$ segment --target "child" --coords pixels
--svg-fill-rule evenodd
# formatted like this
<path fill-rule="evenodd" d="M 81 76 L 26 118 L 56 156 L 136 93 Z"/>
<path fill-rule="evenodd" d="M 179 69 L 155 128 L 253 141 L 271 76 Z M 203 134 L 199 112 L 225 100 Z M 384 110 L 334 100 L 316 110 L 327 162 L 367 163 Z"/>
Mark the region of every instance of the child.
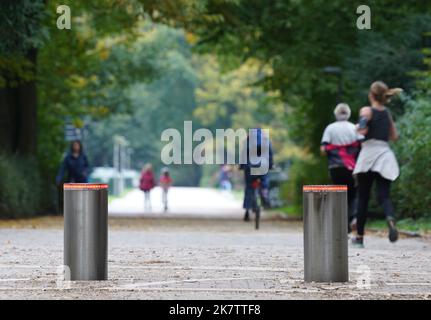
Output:
<path fill-rule="evenodd" d="M 159 183 L 162 189 L 162 200 L 165 213 L 168 209 L 168 196 L 167 198 L 169 187 L 170 187 L 172 183 L 172 179 L 169 174 L 169 171 L 167 167 L 165 167 L 162 169 L 162 173 L 159 180 Z"/>

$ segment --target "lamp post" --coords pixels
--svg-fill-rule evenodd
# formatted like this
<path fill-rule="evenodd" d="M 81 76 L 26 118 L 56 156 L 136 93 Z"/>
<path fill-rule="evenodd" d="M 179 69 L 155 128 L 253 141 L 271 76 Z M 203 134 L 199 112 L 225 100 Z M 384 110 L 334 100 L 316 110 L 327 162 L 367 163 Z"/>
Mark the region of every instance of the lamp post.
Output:
<path fill-rule="evenodd" d="M 127 169 L 131 169 L 132 167 L 131 162 L 131 158 L 133 153 L 133 149 L 132 147 L 128 147 L 126 151 L 127 155 L 126 167 Z"/>
<path fill-rule="evenodd" d="M 337 76 L 338 80 L 337 100 L 337 104 L 341 102 L 342 100 L 343 93 L 342 74 L 342 68 L 335 66 L 327 66 L 323 68 L 322 71 L 327 74 L 332 74 Z"/>
<path fill-rule="evenodd" d="M 124 171 L 126 163 L 126 148 L 128 147 L 129 143 L 125 137 L 116 134 L 113 138 L 114 147 L 113 148 L 113 166 L 115 170 L 114 187 L 114 194 L 118 196 L 123 192 L 124 188 Z"/>

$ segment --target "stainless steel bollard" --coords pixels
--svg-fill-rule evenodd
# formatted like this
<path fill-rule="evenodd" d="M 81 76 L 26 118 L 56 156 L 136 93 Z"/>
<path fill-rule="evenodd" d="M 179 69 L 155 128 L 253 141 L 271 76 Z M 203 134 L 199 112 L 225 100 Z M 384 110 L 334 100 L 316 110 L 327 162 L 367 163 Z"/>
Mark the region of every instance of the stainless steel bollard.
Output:
<path fill-rule="evenodd" d="M 347 227 L 348 210 L 347 201 L 347 186 L 329 185 L 318 185 L 314 186 L 303 186 L 304 233 L 304 280 L 307 282 L 346 282 L 349 280 L 348 271 L 348 250 Z"/>
<path fill-rule="evenodd" d="M 108 225 L 107 207 L 108 185 L 104 184 L 69 183 L 64 185 L 64 265 L 69 268 L 70 280 L 107 280 L 107 259 L 108 249 L 107 245 Z"/>

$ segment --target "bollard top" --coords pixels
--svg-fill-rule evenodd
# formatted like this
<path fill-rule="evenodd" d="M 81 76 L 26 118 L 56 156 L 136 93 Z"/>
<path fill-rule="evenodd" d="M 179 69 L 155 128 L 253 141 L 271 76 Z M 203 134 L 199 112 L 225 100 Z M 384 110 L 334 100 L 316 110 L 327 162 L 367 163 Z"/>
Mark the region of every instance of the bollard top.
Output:
<path fill-rule="evenodd" d="M 88 183 L 65 183 L 63 186 L 64 190 L 97 190 L 108 189 L 108 184 L 104 184 Z"/>
<path fill-rule="evenodd" d="M 304 185 L 303 188 L 303 192 L 342 192 L 347 191 L 347 186 L 345 185 Z"/>

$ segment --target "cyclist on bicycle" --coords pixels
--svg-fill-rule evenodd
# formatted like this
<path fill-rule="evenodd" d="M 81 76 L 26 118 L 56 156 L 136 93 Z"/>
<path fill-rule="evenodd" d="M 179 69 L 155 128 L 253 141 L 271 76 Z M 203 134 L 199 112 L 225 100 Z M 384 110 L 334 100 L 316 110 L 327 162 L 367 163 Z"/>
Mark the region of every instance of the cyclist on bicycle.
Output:
<path fill-rule="evenodd" d="M 253 201 L 255 194 L 255 190 L 258 186 L 260 189 L 261 200 L 264 207 L 269 207 L 269 181 L 268 172 L 262 172 L 262 174 L 252 174 L 252 168 L 262 167 L 262 163 L 266 162 L 268 170 L 273 168 L 273 156 L 272 147 L 268 136 L 265 135 L 261 128 L 256 128 L 256 134 L 247 136 L 246 144 L 244 150 L 246 157 L 246 163 L 240 165 L 240 169 L 244 170 L 245 183 L 245 187 L 243 207 L 245 210 L 244 221 L 250 221 L 249 210 L 253 209 Z M 261 161 L 257 163 L 251 160 L 250 154 L 252 150 L 256 150 L 257 155 Z M 267 148 L 267 150 L 263 149 Z"/>

